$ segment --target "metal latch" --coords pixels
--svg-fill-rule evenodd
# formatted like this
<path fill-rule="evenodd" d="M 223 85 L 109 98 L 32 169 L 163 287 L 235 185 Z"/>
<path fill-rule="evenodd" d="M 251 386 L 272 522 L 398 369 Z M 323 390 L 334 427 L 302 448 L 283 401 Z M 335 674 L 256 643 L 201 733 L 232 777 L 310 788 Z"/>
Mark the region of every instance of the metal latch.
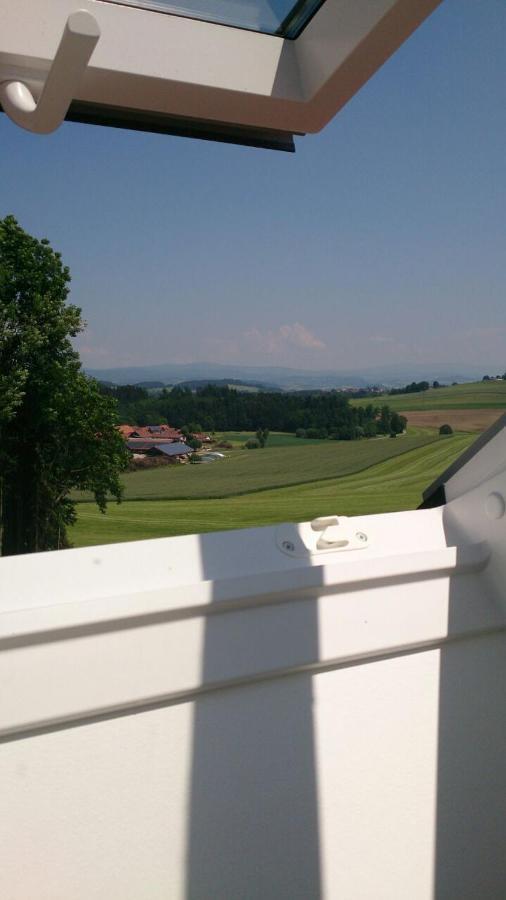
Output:
<path fill-rule="evenodd" d="M 368 546 L 369 540 L 365 532 L 354 529 L 348 517 L 326 516 L 328 517 L 319 517 L 307 523 L 293 524 L 289 523 L 279 526 L 277 533 L 277 545 L 284 552 L 292 556 L 302 556 L 327 552 L 363 549 Z"/>

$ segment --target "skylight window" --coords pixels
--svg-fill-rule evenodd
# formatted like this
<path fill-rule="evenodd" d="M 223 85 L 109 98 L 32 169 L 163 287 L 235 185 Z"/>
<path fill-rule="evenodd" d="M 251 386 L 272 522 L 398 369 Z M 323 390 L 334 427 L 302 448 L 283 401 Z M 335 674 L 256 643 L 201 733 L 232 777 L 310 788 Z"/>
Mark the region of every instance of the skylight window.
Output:
<path fill-rule="evenodd" d="M 319 132 L 443 0 L 103 0 L 85 5 L 90 9 L 76 11 L 76 0 L 56 0 L 51 4 L 34 0 L 3 4 L 0 34 L 0 107 L 20 126 L 36 133 L 49 133 L 66 120 L 293 151 L 293 136 Z"/>
<path fill-rule="evenodd" d="M 201 20 L 270 34 L 292 39 L 297 37 L 324 0 L 280 0 L 183 0 L 179 3 L 175 0 L 108 0 L 112 2 L 126 4 L 137 7 Z"/>

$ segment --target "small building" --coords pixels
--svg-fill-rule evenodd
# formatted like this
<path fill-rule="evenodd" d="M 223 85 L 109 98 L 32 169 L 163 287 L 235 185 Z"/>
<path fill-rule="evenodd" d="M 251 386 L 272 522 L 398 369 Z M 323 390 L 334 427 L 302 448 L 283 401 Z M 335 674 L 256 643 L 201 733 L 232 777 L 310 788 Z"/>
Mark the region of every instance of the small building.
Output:
<path fill-rule="evenodd" d="M 146 456 L 162 456 L 167 457 L 169 461 L 180 462 L 186 461 L 189 455 L 193 454 L 194 450 L 183 442 L 170 442 L 152 445 L 146 452 Z"/>
<path fill-rule="evenodd" d="M 145 453 L 149 450 L 156 445 L 154 441 L 146 441 L 141 439 L 133 438 L 134 439 L 127 440 L 126 443 L 127 448 L 134 453 Z"/>
<path fill-rule="evenodd" d="M 183 437 L 182 433 L 177 429 L 165 424 L 142 426 L 133 426 L 125 424 L 117 427 L 125 440 L 134 439 L 138 439 L 162 441 L 182 441 Z"/>

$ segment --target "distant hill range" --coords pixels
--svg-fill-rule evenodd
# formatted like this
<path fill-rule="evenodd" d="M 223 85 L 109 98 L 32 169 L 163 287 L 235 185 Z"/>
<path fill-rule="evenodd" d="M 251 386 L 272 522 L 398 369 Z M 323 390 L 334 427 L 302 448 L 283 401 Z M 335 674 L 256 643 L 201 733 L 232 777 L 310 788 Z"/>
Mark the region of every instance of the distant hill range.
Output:
<path fill-rule="evenodd" d="M 238 379 L 218 379 L 204 378 L 185 381 L 176 383 L 178 388 L 188 388 L 191 390 L 198 390 L 210 385 L 218 387 L 228 387 L 239 392 L 278 392 L 283 389 L 278 385 L 262 382 L 242 381 Z"/>
<path fill-rule="evenodd" d="M 397 364 L 363 368 L 357 371 L 301 370 L 282 367 L 256 366 L 237 366 L 214 363 L 190 363 L 186 364 L 164 364 L 147 366 L 104 369 L 88 369 L 87 373 L 101 381 L 116 384 L 137 384 L 152 389 L 169 385 L 182 384 L 192 388 L 210 383 L 243 386 L 247 389 L 268 390 L 326 390 L 350 387 L 363 388 L 373 385 L 398 387 L 415 380 L 439 381 L 443 383 L 480 380 L 483 375 L 494 371 L 489 362 L 480 367 L 473 365 L 451 364 Z M 496 367 L 498 373 L 504 371 L 504 362 Z"/>

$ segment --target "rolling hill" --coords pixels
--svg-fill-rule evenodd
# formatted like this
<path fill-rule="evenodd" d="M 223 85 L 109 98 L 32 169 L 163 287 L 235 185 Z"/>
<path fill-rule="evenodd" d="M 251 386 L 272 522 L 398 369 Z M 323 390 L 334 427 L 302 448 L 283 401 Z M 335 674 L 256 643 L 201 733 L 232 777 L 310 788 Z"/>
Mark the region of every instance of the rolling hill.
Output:
<path fill-rule="evenodd" d="M 111 504 L 106 515 L 102 515 L 93 503 L 78 503 L 78 521 L 68 534 L 76 546 L 84 546 L 272 524 L 287 521 L 306 521 L 321 515 L 361 515 L 396 511 L 414 508 L 421 502 L 422 491 L 473 441 L 472 435 L 459 435 L 435 441 L 378 463 L 359 472 L 337 478 L 329 478 L 308 483 L 217 499 L 169 500 L 144 500 L 125 502 L 119 506 Z"/>
<path fill-rule="evenodd" d="M 352 400 L 352 404 L 364 406 L 372 402 L 376 405 L 383 403 L 400 412 L 407 410 L 482 409 L 506 409 L 506 381 L 485 381 L 473 382 L 434 389 L 432 388 L 424 392 L 392 395 L 387 394 L 379 395 L 372 400 L 368 398 L 363 398 Z"/>

